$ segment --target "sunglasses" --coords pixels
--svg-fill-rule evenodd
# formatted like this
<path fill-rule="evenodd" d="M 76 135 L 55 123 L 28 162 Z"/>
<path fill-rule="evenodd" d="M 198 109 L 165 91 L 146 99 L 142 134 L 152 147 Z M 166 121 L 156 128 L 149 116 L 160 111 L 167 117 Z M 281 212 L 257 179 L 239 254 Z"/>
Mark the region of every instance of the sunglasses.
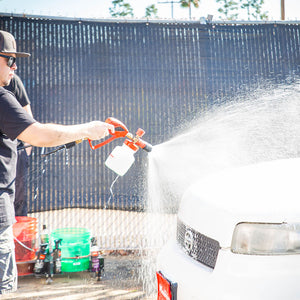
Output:
<path fill-rule="evenodd" d="M 16 63 L 16 58 L 12 56 L 8 56 L 6 55 L 0 54 L 0 56 L 8 59 L 7 62 L 8 67 L 12 68 L 11 67 Z"/>

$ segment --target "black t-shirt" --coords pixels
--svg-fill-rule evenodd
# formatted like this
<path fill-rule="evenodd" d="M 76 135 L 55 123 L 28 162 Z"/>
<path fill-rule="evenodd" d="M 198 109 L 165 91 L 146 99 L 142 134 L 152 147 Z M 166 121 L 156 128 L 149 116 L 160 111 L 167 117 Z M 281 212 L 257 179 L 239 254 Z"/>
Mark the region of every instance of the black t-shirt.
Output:
<path fill-rule="evenodd" d="M 17 100 L 21 105 L 22 107 L 26 106 L 30 104 L 30 101 L 27 93 L 22 81 L 18 75 L 14 74 L 14 76 L 11 80 L 9 85 L 8 86 L 4 86 L 5 89 L 13 93 L 15 96 Z M 22 141 L 18 141 L 18 147 L 22 148 L 23 145 L 24 147 L 24 143 Z"/>
<path fill-rule="evenodd" d="M 6 89 L 12 92 L 15 96 L 18 101 L 21 105 L 23 107 L 31 103 L 30 102 L 30 101 L 27 93 L 22 81 L 18 75 L 14 74 L 14 76 L 11 80 L 9 85 L 4 87 Z"/>
<path fill-rule="evenodd" d="M 17 150 L 17 136 L 22 132 L 30 125 L 36 122 L 22 107 L 18 102 L 13 94 L 2 87 L 0 87 L 0 226 L 5 226 L 13 224 L 14 220 L 14 211 L 13 207 L 14 195 L 14 182 L 16 174 Z"/>

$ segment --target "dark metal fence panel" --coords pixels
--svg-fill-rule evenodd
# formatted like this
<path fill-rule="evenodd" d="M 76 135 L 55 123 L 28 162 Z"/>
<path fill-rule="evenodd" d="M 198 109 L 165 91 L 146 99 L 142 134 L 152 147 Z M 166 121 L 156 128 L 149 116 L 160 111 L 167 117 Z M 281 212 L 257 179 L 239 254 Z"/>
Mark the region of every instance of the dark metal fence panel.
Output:
<path fill-rule="evenodd" d="M 252 89 L 260 88 L 267 83 L 291 82 L 300 74 L 299 33 L 299 24 L 208 24 L 204 25 L 193 22 L 180 23 L 156 22 L 114 22 L 13 17 L 2 16 L 0 20 L 0 28 L 11 32 L 16 37 L 18 48 L 31 53 L 31 59 L 18 59 L 18 72 L 24 82 L 30 96 L 35 117 L 38 121 L 72 124 L 98 119 L 104 120 L 111 115 L 125 123 L 133 134 L 139 126 L 146 131 L 145 139 L 154 144 L 161 143 L 173 137 L 183 124 L 195 118 L 213 105 L 223 102 L 247 92 Z M 30 212 L 70 207 L 110 207 L 119 209 L 136 210 L 143 209 L 145 200 L 147 154 L 142 151 L 137 151 L 135 164 L 124 177 L 119 178 L 113 189 L 114 197 L 110 199 L 110 185 L 116 176 L 104 166 L 105 159 L 116 145 L 120 145 L 122 141 L 118 140 L 93 152 L 85 141 L 67 152 L 62 152 L 44 159 L 40 157 L 41 149 L 35 149 L 32 157 L 30 187 Z"/>

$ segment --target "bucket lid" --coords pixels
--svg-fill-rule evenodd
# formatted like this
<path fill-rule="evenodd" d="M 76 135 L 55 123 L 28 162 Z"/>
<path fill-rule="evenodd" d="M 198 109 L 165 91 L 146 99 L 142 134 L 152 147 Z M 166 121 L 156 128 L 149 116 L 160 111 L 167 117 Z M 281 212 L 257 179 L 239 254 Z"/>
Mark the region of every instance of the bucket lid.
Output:
<path fill-rule="evenodd" d="M 51 236 L 56 237 L 54 238 L 70 239 L 79 239 L 77 240 L 84 239 L 89 239 L 91 234 L 89 229 L 83 228 L 76 228 L 70 227 L 72 228 L 60 228 L 53 231 L 52 230 Z"/>

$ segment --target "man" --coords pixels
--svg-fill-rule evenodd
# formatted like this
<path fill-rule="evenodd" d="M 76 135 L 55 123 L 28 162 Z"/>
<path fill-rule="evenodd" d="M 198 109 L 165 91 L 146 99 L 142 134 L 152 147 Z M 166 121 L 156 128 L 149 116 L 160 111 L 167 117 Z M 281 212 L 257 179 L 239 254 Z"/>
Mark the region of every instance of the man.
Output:
<path fill-rule="evenodd" d="M 27 206 L 27 190 L 29 161 L 29 157 L 31 153 L 32 147 L 27 147 L 30 145 L 25 145 L 22 141 L 18 141 L 18 148 L 17 169 L 15 183 L 15 198 L 14 202 L 15 216 L 27 216 L 28 209 Z M 15 74 L 11 80 L 9 85 L 4 87 L 6 89 L 12 92 L 15 96 L 18 101 L 25 110 L 33 117 L 29 98 L 27 94 L 26 90 L 20 77 Z"/>
<path fill-rule="evenodd" d="M 15 221 L 15 215 L 13 206 L 15 189 L 14 184 L 16 173 L 17 147 L 17 139 L 34 146 L 43 147 L 53 147 L 71 142 L 77 140 L 88 138 L 92 140 L 97 140 L 103 138 L 114 131 L 113 125 L 99 121 L 93 121 L 88 123 L 73 125 L 43 124 L 37 121 L 26 112 L 18 102 L 13 94 L 3 88 L 9 84 L 14 75 L 14 71 L 17 69 L 16 62 L 16 57 L 29 57 L 30 54 L 16 51 L 16 43 L 14 37 L 9 33 L 5 31 L 0 31 L 0 294 L 11 292 L 17 290 L 17 271 L 14 254 L 14 245 L 12 229 L 12 225 Z"/>

